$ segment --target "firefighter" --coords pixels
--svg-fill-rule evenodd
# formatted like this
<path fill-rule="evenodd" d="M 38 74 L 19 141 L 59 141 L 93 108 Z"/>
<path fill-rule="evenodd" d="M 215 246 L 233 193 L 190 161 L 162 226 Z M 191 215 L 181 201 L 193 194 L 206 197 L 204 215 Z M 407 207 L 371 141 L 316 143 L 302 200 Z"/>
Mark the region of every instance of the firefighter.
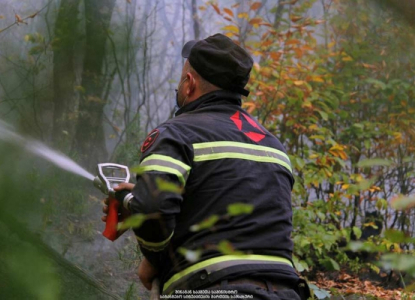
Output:
<path fill-rule="evenodd" d="M 158 276 L 162 293 L 168 295 L 180 292 L 200 290 L 238 291 L 239 295 L 248 295 L 258 299 L 308 299 L 308 287 L 297 275 L 292 262 L 293 243 L 291 239 L 292 223 L 291 191 L 294 183 L 290 161 L 280 141 L 270 133 L 252 116 L 241 108 L 241 96 L 248 96 L 249 92 L 245 89 L 254 61 L 246 51 L 222 34 L 216 34 L 203 40 L 186 42 L 182 50 L 182 56 L 186 59 L 176 93 L 176 101 L 179 108 L 174 117 L 150 132 L 141 147 L 142 158 L 136 184 L 122 184 L 116 188 L 118 200 L 124 203 L 124 214 L 143 214 L 147 217 L 140 227 L 133 229 L 144 258 L 139 267 L 139 277 L 146 288 L 150 289 L 154 278 Z M 250 211 L 243 213 L 228 213 L 231 207 Z M 212 224 L 205 226 L 200 222 L 210 218 Z M 172 189 L 171 185 L 181 187 L 183 191 Z M 168 189 L 159 188 L 168 181 Z M 109 208 L 103 207 L 106 214 Z"/>

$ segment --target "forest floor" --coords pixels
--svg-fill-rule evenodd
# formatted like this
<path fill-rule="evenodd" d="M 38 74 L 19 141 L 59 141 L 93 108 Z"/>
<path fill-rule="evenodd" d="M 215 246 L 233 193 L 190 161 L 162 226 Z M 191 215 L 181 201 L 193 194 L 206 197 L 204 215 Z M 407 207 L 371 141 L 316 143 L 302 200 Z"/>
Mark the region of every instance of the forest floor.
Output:
<path fill-rule="evenodd" d="M 66 220 L 57 226 L 52 224 L 48 230 L 48 234 L 47 243 L 66 259 L 84 271 L 92 278 L 102 284 L 108 291 L 113 293 L 126 300 L 135 299 L 149 299 L 149 294 L 139 281 L 137 274 L 138 266 L 142 255 L 137 250 L 137 245 L 134 239 L 132 232 L 127 232 L 115 241 L 111 242 L 101 235 L 106 225 L 101 221 L 102 211 L 102 204 L 101 199 L 89 195 L 89 204 L 82 215 L 67 214 L 59 217 Z"/>
<path fill-rule="evenodd" d="M 368 270 L 363 270 L 357 275 L 352 275 L 346 271 L 334 272 L 318 272 L 314 280 L 308 282 L 315 285 L 321 289 L 330 292 L 332 296 L 329 299 L 334 300 L 398 300 L 402 299 L 407 300 L 415 299 L 415 293 L 405 292 L 404 289 L 398 286 L 400 281 L 397 274 L 392 273 L 390 277 L 387 273 L 376 274 L 372 271 Z"/>

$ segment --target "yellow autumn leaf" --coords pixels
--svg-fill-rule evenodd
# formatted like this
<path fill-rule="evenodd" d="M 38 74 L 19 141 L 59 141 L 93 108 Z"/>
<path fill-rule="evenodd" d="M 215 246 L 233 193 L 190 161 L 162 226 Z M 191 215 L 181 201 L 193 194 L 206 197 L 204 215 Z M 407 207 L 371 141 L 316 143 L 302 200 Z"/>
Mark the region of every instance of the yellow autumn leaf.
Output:
<path fill-rule="evenodd" d="M 318 76 L 313 76 L 311 81 L 316 82 L 320 82 L 324 83 L 325 82 L 324 79 Z"/>
<path fill-rule="evenodd" d="M 312 103 L 309 101 L 304 101 L 301 106 L 303 108 L 311 108 L 312 107 Z"/>
<path fill-rule="evenodd" d="M 344 151 L 340 151 L 338 152 L 341 159 L 346 160 L 348 158 L 346 153 Z"/>
<path fill-rule="evenodd" d="M 222 28 L 222 29 L 226 31 L 234 32 L 235 33 L 239 33 L 239 28 L 237 26 L 233 25 L 228 25 Z"/>
<path fill-rule="evenodd" d="M 332 177 L 333 173 L 332 175 L 332 171 L 331 173 L 328 169 L 324 168 L 323 170 L 326 176 L 328 177 Z"/>
<path fill-rule="evenodd" d="M 261 70 L 261 74 L 264 76 L 268 77 L 271 76 L 273 70 L 269 67 L 263 67 Z"/>
<path fill-rule="evenodd" d="M 251 53 L 255 56 L 261 56 L 262 54 L 262 52 L 258 51 L 254 51 Z"/>
<path fill-rule="evenodd" d="M 349 56 L 346 56 L 342 58 L 342 61 L 353 61 L 353 58 Z"/>
<path fill-rule="evenodd" d="M 329 149 L 333 151 L 340 150 L 342 151 L 344 148 L 344 146 L 337 144 L 336 144 Z"/>
<path fill-rule="evenodd" d="M 238 18 L 244 19 L 248 19 L 249 16 L 248 13 L 239 13 L 238 16 Z"/>
<path fill-rule="evenodd" d="M 349 185 L 350 184 L 343 184 L 342 187 L 343 191 L 344 190 L 348 189 Z"/>
<path fill-rule="evenodd" d="M 295 84 L 293 85 L 299 86 L 304 84 L 305 82 L 301 80 L 297 80 L 293 82 Z"/>
<path fill-rule="evenodd" d="M 336 42 L 334 41 L 330 42 L 327 46 L 329 48 L 331 48 L 335 46 Z"/>

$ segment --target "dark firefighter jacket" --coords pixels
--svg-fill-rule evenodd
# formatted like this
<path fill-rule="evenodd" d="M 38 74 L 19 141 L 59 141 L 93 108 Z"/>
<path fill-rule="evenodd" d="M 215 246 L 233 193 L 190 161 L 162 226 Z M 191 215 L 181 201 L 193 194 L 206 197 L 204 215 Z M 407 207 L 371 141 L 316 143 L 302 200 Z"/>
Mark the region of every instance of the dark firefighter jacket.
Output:
<path fill-rule="evenodd" d="M 238 94 L 221 90 L 206 94 L 182 108 L 169 120 L 150 133 L 141 148 L 142 156 L 136 185 L 133 190 L 134 198 L 130 207 L 133 213 L 147 213 L 147 219 L 140 228 L 134 230 L 143 253 L 151 263 L 161 270 L 160 277 L 164 293 L 171 293 L 173 289 L 186 283 L 186 288 L 197 288 L 224 277 L 231 278 L 246 274 L 258 276 L 273 276 L 285 280 L 294 280 L 298 278 L 292 266 L 291 256 L 293 244 L 290 237 L 292 229 L 291 191 L 294 182 L 290 162 L 281 143 L 241 107 L 241 100 Z M 253 212 L 230 217 L 226 217 L 230 205 L 235 203 L 252 204 L 254 208 Z M 219 217 L 216 223 L 209 228 L 203 229 L 202 220 Z M 184 187 L 183 195 L 173 190 L 165 182 L 172 182 Z"/>

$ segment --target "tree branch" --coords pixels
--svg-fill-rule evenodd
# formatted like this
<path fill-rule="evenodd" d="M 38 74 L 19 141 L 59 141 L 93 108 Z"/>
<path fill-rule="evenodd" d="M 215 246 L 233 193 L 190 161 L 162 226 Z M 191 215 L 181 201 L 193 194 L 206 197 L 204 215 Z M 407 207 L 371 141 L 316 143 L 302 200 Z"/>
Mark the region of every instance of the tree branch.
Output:
<path fill-rule="evenodd" d="M 1 33 L 12 27 L 21 23 L 23 24 L 27 24 L 25 21 L 29 19 L 33 19 L 35 17 L 41 12 L 48 7 L 52 0 L 50 0 L 47 4 L 38 11 L 22 19 L 18 14 L 15 14 L 15 22 L 2 29 L 0 29 L 0 33 Z"/>

